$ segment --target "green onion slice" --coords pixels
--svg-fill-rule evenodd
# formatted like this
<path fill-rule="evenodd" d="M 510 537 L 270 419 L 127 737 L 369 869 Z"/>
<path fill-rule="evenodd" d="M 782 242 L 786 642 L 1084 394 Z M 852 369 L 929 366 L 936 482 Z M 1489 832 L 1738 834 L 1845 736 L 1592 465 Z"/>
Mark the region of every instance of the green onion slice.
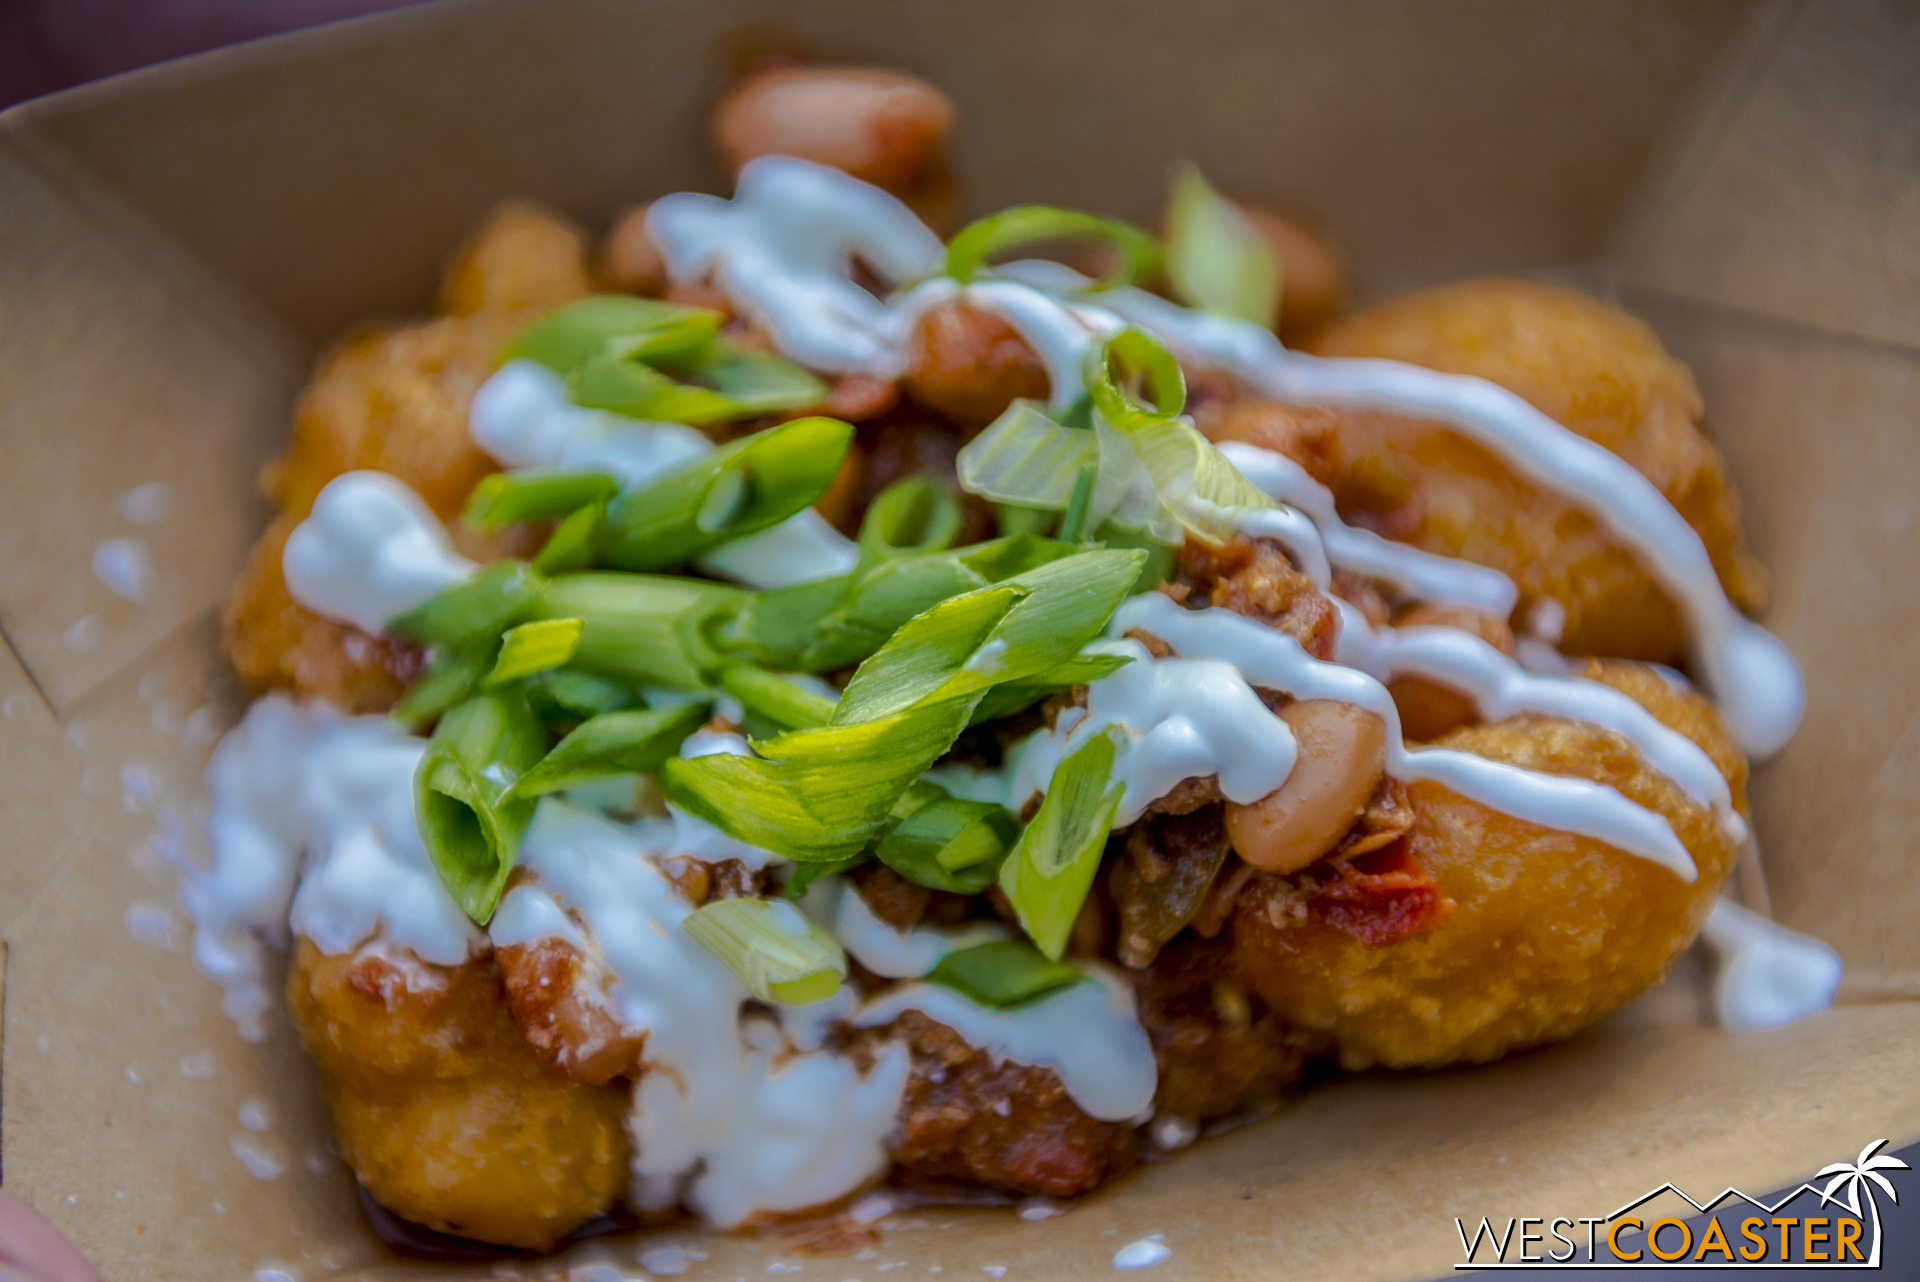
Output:
<path fill-rule="evenodd" d="M 492 529 L 514 522 L 559 517 L 596 502 L 611 498 L 621 488 L 616 478 L 604 473 L 542 468 L 499 472 L 483 478 L 471 493 L 461 518 L 469 525 L 482 529 Z"/>
<path fill-rule="evenodd" d="M 536 607 L 546 586 L 546 578 L 524 562 L 508 560 L 494 563 L 467 581 L 445 589 L 421 605 L 389 621 L 388 630 L 433 647 L 466 648 L 484 644 Z"/>
<path fill-rule="evenodd" d="M 1094 408 L 1115 428 L 1125 433 L 1177 416 L 1184 406 L 1186 393 L 1184 375 L 1170 351 L 1156 339 L 1139 328 L 1128 327 L 1088 349 L 1085 372 L 1088 389 Z M 1133 386 L 1145 393 L 1146 400 L 1134 394 Z"/>
<path fill-rule="evenodd" d="M 1159 244 L 1150 233 L 1131 223 L 1078 211 L 1034 204 L 1008 209 L 981 219 L 966 227 L 949 242 L 946 271 L 963 282 L 977 278 L 988 268 L 990 259 L 1004 258 L 1017 249 L 1050 241 L 1089 240 L 1110 244 L 1119 254 L 1113 272 L 1095 285 L 1096 290 L 1133 284 L 1151 275 L 1160 259 Z"/>
<path fill-rule="evenodd" d="M 932 888 L 966 894 L 978 894 L 994 881 L 1004 857 L 1017 839 L 1020 827 L 1006 807 L 943 796 L 915 807 L 876 845 L 875 856 L 911 882 Z"/>
<path fill-rule="evenodd" d="M 709 719 L 709 706 L 704 703 L 690 703 L 667 709 L 610 711 L 590 718 L 565 737 L 554 749 L 517 779 L 506 795 L 513 799 L 529 799 L 615 775 L 655 773 L 678 750 L 683 741 Z"/>
<path fill-rule="evenodd" d="M 752 417 L 822 406 L 829 392 L 825 383 L 799 365 L 773 353 L 758 350 L 719 336 L 704 347 L 651 362 L 670 373 L 709 386 L 733 406 L 733 417 Z"/>
<path fill-rule="evenodd" d="M 621 494 L 608 508 L 602 551 L 606 563 L 623 570 L 644 571 L 671 569 L 723 544 L 768 529 L 812 504 L 829 486 L 852 439 L 853 428 L 837 420 L 815 417 L 790 421 L 735 441 L 653 484 Z"/>
<path fill-rule="evenodd" d="M 1175 292 L 1187 303 L 1213 313 L 1271 327 L 1276 321 L 1280 303 L 1282 266 L 1273 249 L 1237 205 L 1218 194 L 1193 165 L 1177 166 L 1171 188 L 1167 225 L 1166 274 Z"/>
<path fill-rule="evenodd" d="M 1059 666 L 1030 679 L 996 685 L 975 709 L 972 724 L 979 725 L 1011 715 L 1044 698 L 1102 678 L 1131 662 L 1131 657 L 1122 655 L 1090 655 L 1076 657 Z"/>
<path fill-rule="evenodd" d="M 536 711 L 549 721 L 577 720 L 628 707 L 638 702 L 637 696 L 629 689 L 589 673 L 563 669 L 540 673 L 526 680 L 525 690 Z"/>
<path fill-rule="evenodd" d="M 503 636 L 500 650 L 492 670 L 485 679 L 484 685 L 495 686 L 563 666 L 574 656 L 584 629 L 584 621 L 578 618 L 556 618 L 527 623 L 508 630 Z"/>
<path fill-rule="evenodd" d="M 732 898 L 709 903 L 693 912 L 682 924 L 684 931 L 717 957 L 760 1000 L 802 1005 L 822 1000 L 836 993 L 847 970 L 846 956 L 831 935 L 805 917 L 793 904 L 782 901 L 750 898 Z"/>
<path fill-rule="evenodd" d="M 560 522 L 534 559 L 534 567 L 543 574 L 552 575 L 576 572 L 590 567 L 597 557 L 608 504 L 602 501 L 592 503 L 571 513 Z"/>
<path fill-rule="evenodd" d="M 1020 504 L 1029 509 L 1061 510 L 1068 506 L 1084 465 L 1098 460 L 1098 441 L 1092 432 L 1063 426 L 1034 401 L 1016 400 L 1005 412 L 958 452 L 957 469 L 962 486 L 968 491 L 1002 503 Z"/>
<path fill-rule="evenodd" d="M 951 546 L 961 531 L 962 515 L 959 503 L 948 487 L 932 476 L 917 474 L 895 482 L 874 499 L 863 520 L 857 541 L 864 561 L 875 562 L 906 556 L 944 551 Z"/>
<path fill-rule="evenodd" d="M 735 662 L 724 665 L 717 676 L 720 688 L 737 698 L 745 709 L 784 729 L 796 729 L 827 725 L 833 714 L 836 702 L 786 677 L 748 664 Z"/>
<path fill-rule="evenodd" d="M 608 354 L 590 359 L 573 370 L 567 379 L 570 400 L 586 408 L 601 409 L 635 419 L 696 425 L 714 423 L 746 415 L 735 402 L 713 390 L 692 384 L 678 382 L 648 365 Z"/>
<path fill-rule="evenodd" d="M 389 713 L 391 718 L 410 729 L 418 729 L 470 694 L 488 670 L 491 647 L 464 649 L 440 649 L 435 651 L 425 671 L 396 703 Z"/>
<path fill-rule="evenodd" d="M 1058 961 L 1101 860 L 1124 789 L 1122 784 L 1110 780 L 1116 746 L 1108 733 L 1095 736 L 1058 765 L 1038 812 L 1022 832 L 1015 850 L 1001 866 L 998 880 L 1028 935 L 1048 958 Z"/>
<path fill-rule="evenodd" d="M 1006 1009 L 1021 1006 L 1089 977 L 1075 966 L 1047 957 L 1025 941 L 992 941 L 947 953 L 925 977 L 927 981 L 953 989 L 975 1003 L 991 1009 Z"/>
<path fill-rule="evenodd" d="M 520 359 L 535 361 L 564 376 L 590 360 L 606 355 L 640 358 L 665 356 L 711 341 L 726 318 L 716 311 L 621 295 L 595 295 L 556 307 L 519 331 L 501 352 L 501 361 Z"/>
<path fill-rule="evenodd" d="M 723 659 L 710 640 L 708 622 L 737 610 L 746 595 L 738 589 L 691 577 L 594 573 L 565 575 L 552 579 L 535 613 L 542 618 L 580 618 L 584 625 L 571 666 L 629 688 L 660 686 L 685 690 L 704 690 Z"/>
<path fill-rule="evenodd" d="M 521 840 L 532 817 L 533 802 L 507 795 L 513 784 L 539 761 L 546 745 L 546 733 L 519 690 L 504 689 L 485 692 L 453 707 L 442 717 L 417 770 L 415 789 L 418 826 L 433 865 L 456 903 L 477 923 L 484 925 L 490 918 L 516 860 Z"/>

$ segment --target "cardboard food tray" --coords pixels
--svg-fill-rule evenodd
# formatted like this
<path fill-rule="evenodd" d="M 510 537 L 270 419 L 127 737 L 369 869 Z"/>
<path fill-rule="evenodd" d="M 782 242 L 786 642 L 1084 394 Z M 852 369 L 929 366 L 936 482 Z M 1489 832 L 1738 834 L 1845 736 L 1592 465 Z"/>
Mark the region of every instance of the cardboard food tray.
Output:
<path fill-rule="evenodd" d="M 193 965 L 165 857 L 191 835 L 208 745 L 242 705 L 217 653 L 217 604 L 265 516 L 252 476 L 286 437 L 291 401 L 318 347 L 361 318 L 421 310 L 442 257 L 498 199 L 530 195 L 598 227 L 621 205 L 682 187 L 719 188 L 700 136 L 705 105 L 741 43 L 799 38 L 824 57 L 896 65 L 931 77 L 958 100 L 966 211 L 1043 200 L 1150 218 L 1169 162 L 1190 157 L 1230 190 L 1307 204 L 1347 241 L 1366 297 L 1484 270 L 1548 271 L 1611 295 L 1648 318 L 1698 376 L 1776 590 L 1768 620 L 1803 661 L 1811 696 L 1804 730 L 1753 786 L 1774 914 L 1840 948 L 1849 976 L 1836 1010 L 1771 1034 L 1734 1036 L 1712 1026 L 1697 959 L 1654 994 L 1569 1043 L 1478 1070 L 1339 1081 L 1043 1221 L 992 1212 L 914 1211 L 866 1259 L 799 1263 L 808 1274 L 876 1278 L 881 1266 L 1027 1279 L 1104 1274 L 1117 1245 L 1159 1231 L 1172 1251 L 1156 1278 L 1435 1278 L 1460 1258 L 1452 1217 L 1601 1214 L 1664 1180 L 1699 1189 L 1783 1187 L 1879 1138 L 1920 1138 L 1920 680 L 1906 660 L 1920 631 L 1920 430 L 1919 14 L 1900 3 L 1294 4 L 807 0 L 796 4 L 565 0 L 539 5 L 441 4 L 200 57 L 29 104 L 0 116 L 0 813 L 0 920 L 5 930 L 3 1174 L 116 1279 L 422 1276 L 372 1240 L 327 1135 L 314 1075 L 283 1012 L 263 1045 L 241 1041 Z M 690 1278 L 756 1276 L 789 1257 L 780 1244 L 684 1229 L 658 1237 L 705 1253 Z M 116 599 L 90 569 L 98 544 L 134 536 L 150 550 L 155 576 L 144 604 Z M 450 1277 L 544 1276 L 544 1264 L 449 1268 Z M 637 1243 L 581 1247 L 635 1275 Z M 155 481 L 168 487 L 163 519 L 124 496 Z"/>

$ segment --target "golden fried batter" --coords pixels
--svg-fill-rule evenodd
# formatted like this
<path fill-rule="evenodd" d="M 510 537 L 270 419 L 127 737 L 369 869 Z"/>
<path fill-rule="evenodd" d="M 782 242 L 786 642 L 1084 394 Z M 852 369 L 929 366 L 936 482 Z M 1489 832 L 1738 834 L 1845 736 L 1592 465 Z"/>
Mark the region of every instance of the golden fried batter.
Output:
<path fill-rule="evenodd" d="M 1703 404 L 1689 371 L 1666 352 L 1648 327 L 1620 310 L 1572 290 L 1525 280 L 1483 279 L 1422 291 L 1336 321 L 1315 346 L 1325 356 L 1388 358 L 1491 380 L 1523 397 L 1549 416 L 1623 457 L 1652 481 L 1701 535 L 1732 601 L 1748 611 L 1760 608 L 1767 592 L 1764 571 L 1746 551 L 1739 527 L 1739 501 L 1719 452 L 1699 429 Z M 1497 568 L 1514 578 L 1523 592 L 1517 620 L 1543 595 L 1561 602 L 1568 613 L 1563 647 L 1567 652 L 1677 663 L 1687 654 L 1680 612 L 1626 550 L 1581 509 L 1520 479 L 1493 454 L 1440 425 L 1387 414 L 1344 414 L 1345 472 L 1335 487 L 1344 514 L 1390 537 Z"/>
<path fill-rule="evenodd" d="M 300 938 L 288 986 L 289 1003 L 305 1044 L 321 1070 L 323 1089 L 345 1159 L 374 1197 L 401 1216 L 441 1231 L 503 1245 L 545 1251 L 566 1233 L 607 1210 L 624 1191 L 628 1176 L 628 1143 L 622 1121 L 628 1095 L 622 1083 L 594 1087 L 569 1081 L 537 1060 L 512 1021 L 491 956 L 452 969 L 408 960 L 397 963 L 367 949 L 356 955 L 327 956 Z"/>
<path fill-rule="evenodd" d="M 1333 1037 L 1345 1066 L 1414 1068 L 1493 1059 L 1514 1050 L 1567 1036 L 1654 985 L 1693 938 L 1733 864 L 1735 849 L 1708 811 L 1643 762 L 1624 738 L 1593 725 L 1527 716 L 1455 730 L 1438 743 L 1534 770 L 1593 779 L 1666 816 L 1699 867 L 1698 879 L 1687 885 L 1665 868 L 1584 837 L 1541 827 L 1488 809 L 1431 782 L 1406 787 L 1414 815 L 1406 849 L 1454 904 L 1453 916 L 1438 928 L 1383 946 L 1369 946 L 1343 931 L 1290 916 L 1284 879 L 1257 877 L 1238 900 L 1231 926 L 1236 977 L 1288 1022 Z M 1623 691 L 1706 750 L 1731 782 L 1736 805 L 1744 809 L 1746 766 L 1711 704 L 1699 695 L 1674 689 L 1649 669 L 1623 663 L 1594 663 L 1586 673 Z"/>
<path fill-rule="evenodd" d="M 584 239 L 565 223 L 523 206 L 507 206 L 481 229 L 450 265 L 440 296 L 446 316 L 418 324 L 356 333 L 325 355 L 298 405 L 292 444 L 262 473 L 261 487 L 279 511 L 229 595 L 223 619 L 225 651 L 251 689 L 290 688 L 356 712 L 384 710 L 397 698 L 410 671 L 391 662 L 391 644 L 319 616 L 292 600 L 281 577 L 280 550 L 325 483 L 350 470 L 375 469 L 394 475 L 415 490 L 443 521 L 455 517 L 474 485 L 497 465 L 469 439 L 466 408 L 474 390 L 493 372 L 499 348 L 518 327 L 544 310 L 589 291 Z M 536 534 L 522 526 L 484 537 L 455 524 L 449 529 L 461 551 L 479 560 L 529 551 Z"/>

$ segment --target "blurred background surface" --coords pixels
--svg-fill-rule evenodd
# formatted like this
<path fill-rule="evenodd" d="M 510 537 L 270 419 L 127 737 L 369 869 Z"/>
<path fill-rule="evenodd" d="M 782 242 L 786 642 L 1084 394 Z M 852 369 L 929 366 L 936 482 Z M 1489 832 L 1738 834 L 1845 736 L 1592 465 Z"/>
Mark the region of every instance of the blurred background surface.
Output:
<path fill-rule="evenodd" d="M 0 108 L 48 93 L 167 60 L 273 34 L 404 6 L 412 0 L 0 0 Z"/>

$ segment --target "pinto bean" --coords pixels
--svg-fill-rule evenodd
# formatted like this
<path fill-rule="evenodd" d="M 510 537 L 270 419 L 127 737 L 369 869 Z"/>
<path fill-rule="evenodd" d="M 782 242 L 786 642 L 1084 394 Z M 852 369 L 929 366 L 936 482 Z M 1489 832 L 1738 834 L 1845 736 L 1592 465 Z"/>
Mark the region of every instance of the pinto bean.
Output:
<path fill-rule="evenodd" d="M 600 252 L 600 271 L 607 281 L 618 290 L 644 296 L 658 296 L 665 290 L 667 282 L 664 257 L 646 234 L 645 219 L 650 206 L 642 205 L 629 210 L 615 223 L 602 244 Z"/>
<path fill-rule="evenodd" d="M 1299 754 L 1292 772 L 1276 791 L 1251 804 L 1226 803 L 1226 823 L 1230 844 L 1246 863 L 1270 872 L 1287 873 L 1304 868 L 1334 847 L 1363 811 L 1385 770 L 1386 728 L 1383 719 L 1350 703 L 1318 699 L 1291 703 L 1279 711 L 1298 741 Z"/>
<path fill-rule="evenodd" d="M 724 166 L 733 173 L 750 160 L 767 154 L 786 154 L 826 164 L 896 193 L 912 189 L 934 171 L 955 111 L 949 98 L 917 77 L 875 68 L 833 67 L 783 67 L 753 76 L 736 85 L 715 105 L 710 136 Z"/>
<path fill-rule="evenodd" d="M 1050 392 L 1050 379 L 1037 353 L 1001 316 L 966 303 L 950 303 L 928 309 L 912 328 L 905 387 L 912 400 L 968 429 L 979 429 L 997 418 L 1016 398 L 1044 399 Z"/>

